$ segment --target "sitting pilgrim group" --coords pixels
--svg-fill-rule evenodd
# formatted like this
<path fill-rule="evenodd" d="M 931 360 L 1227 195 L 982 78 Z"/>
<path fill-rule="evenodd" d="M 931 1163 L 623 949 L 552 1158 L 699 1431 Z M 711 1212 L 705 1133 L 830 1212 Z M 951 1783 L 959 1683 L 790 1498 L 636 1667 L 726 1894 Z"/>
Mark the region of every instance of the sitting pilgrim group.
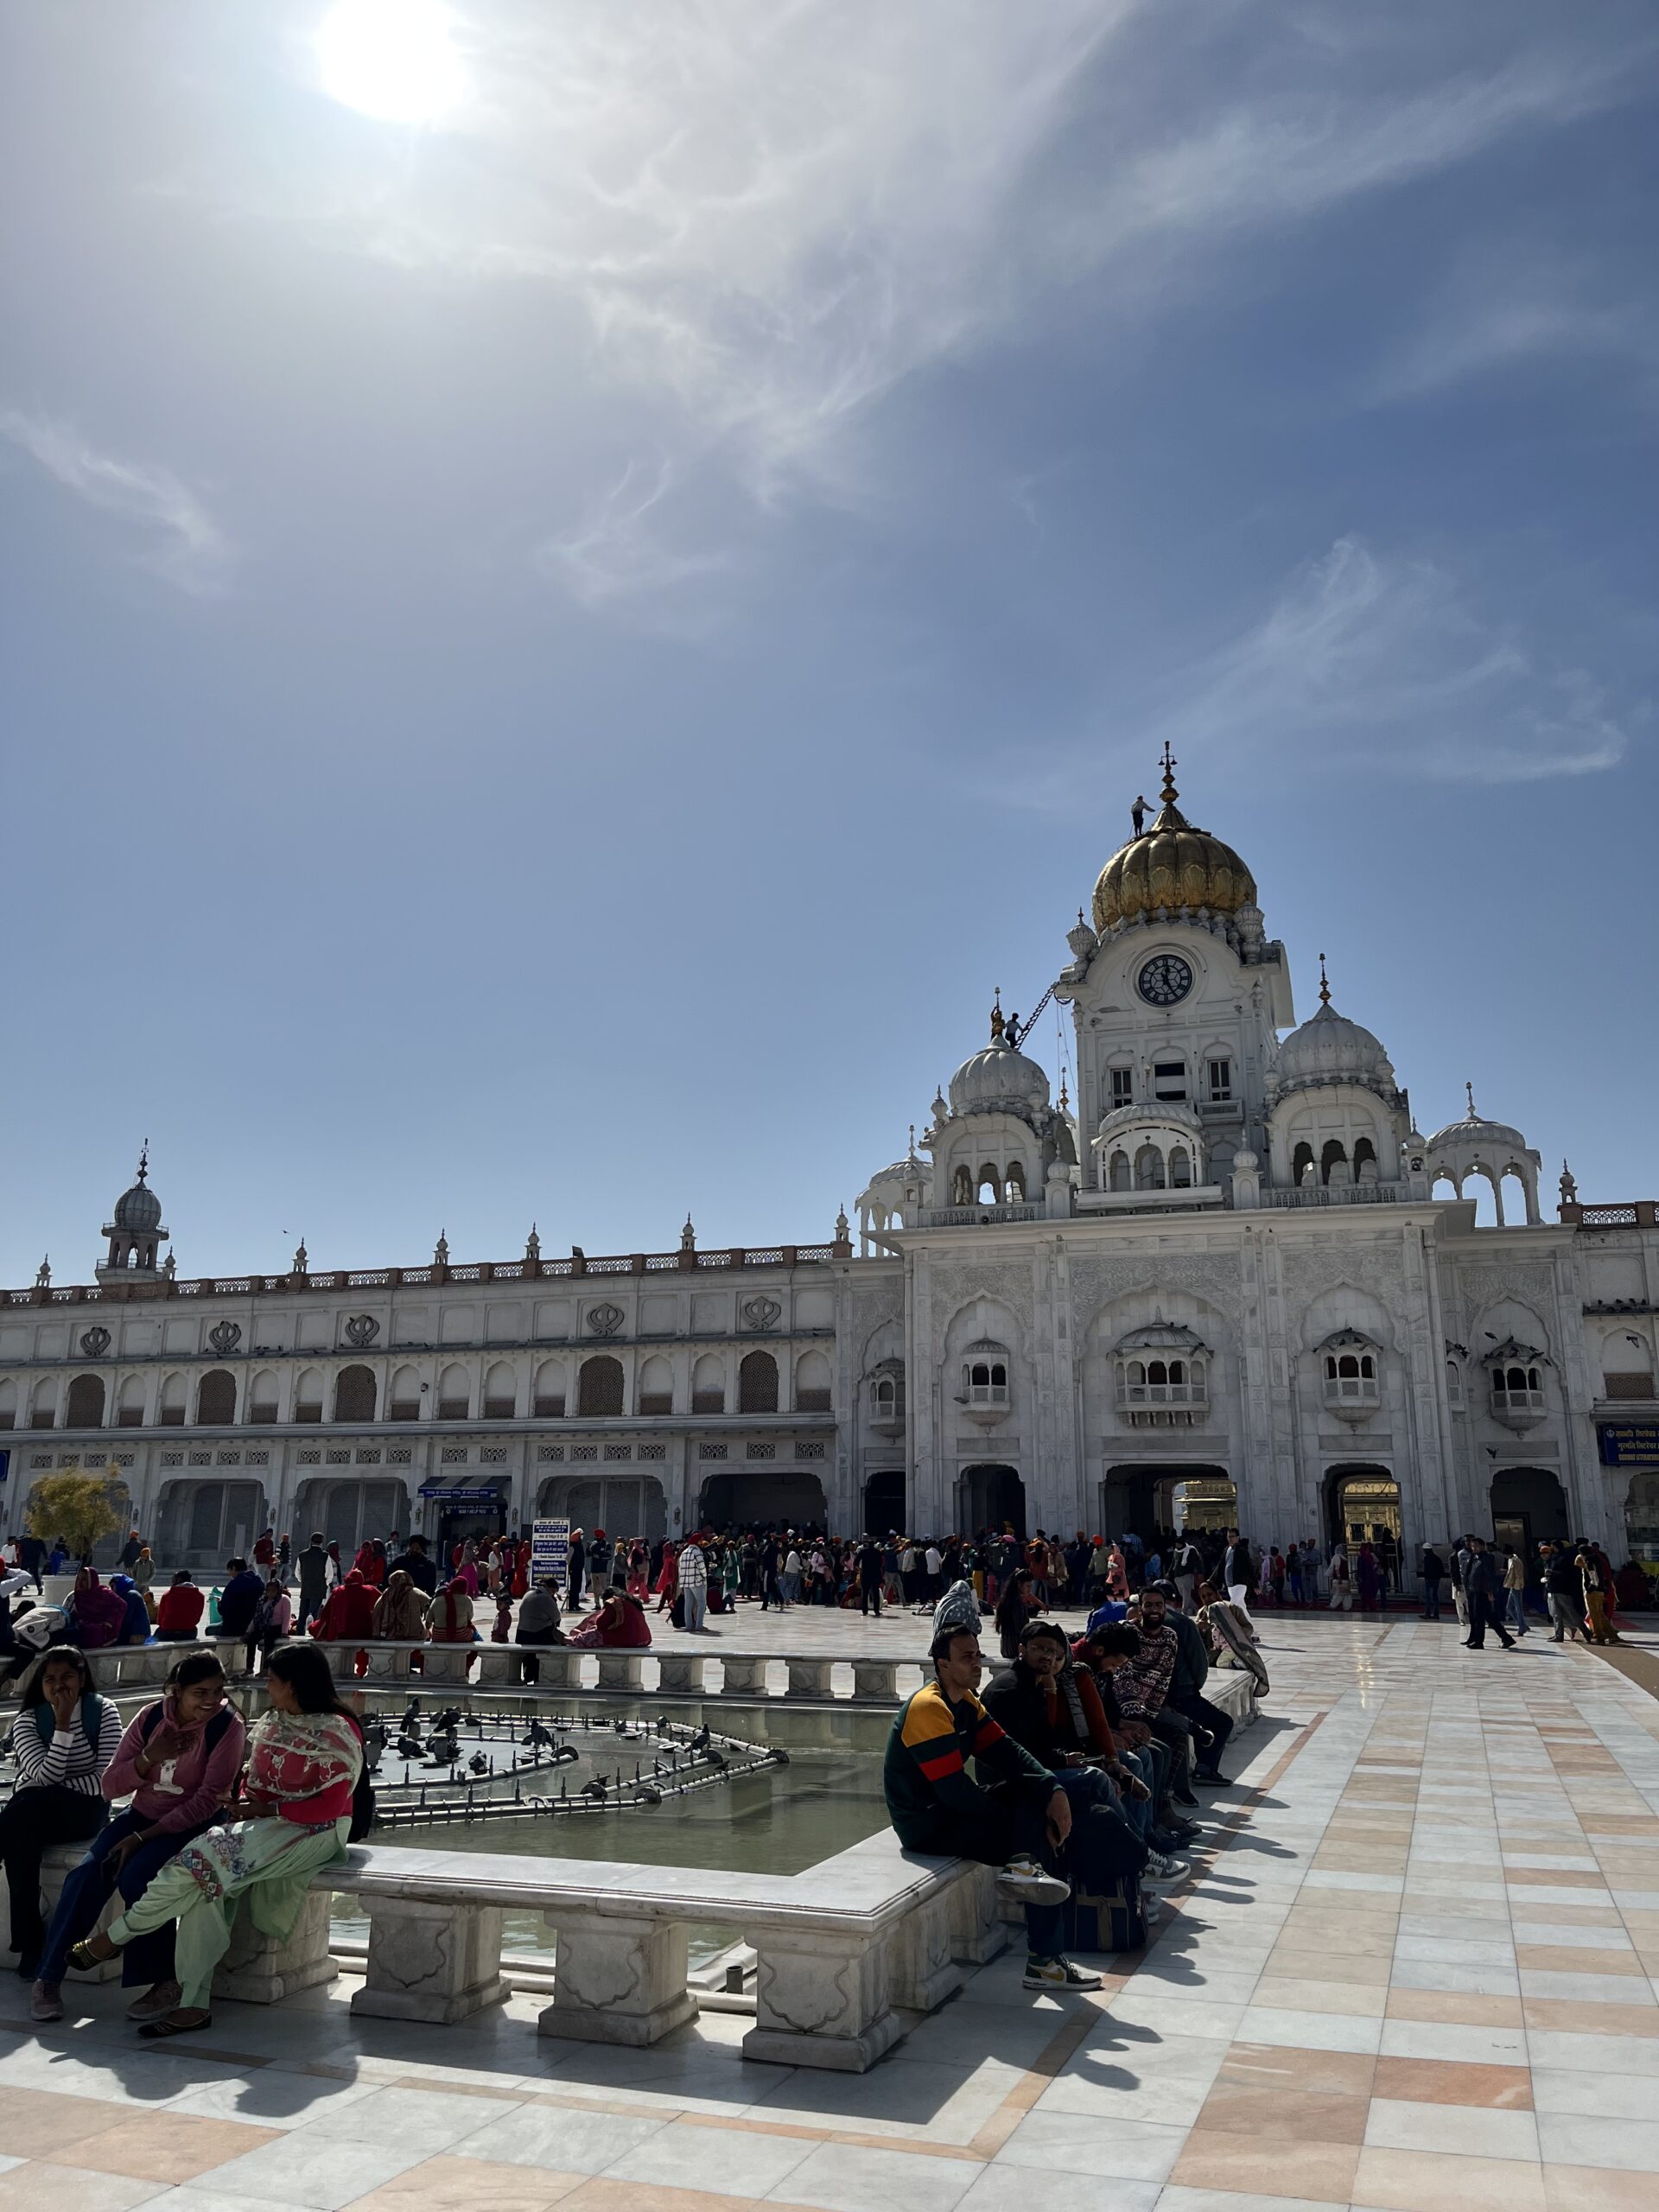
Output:
<path fill-rule="evenodd" d="M 339 1696 L 327 1656 L 316 1645 L 289 1643 L 271 1653 L 264 1681 L 270 1705 L 250 1729 L 227 1698 L 222 1661 L 210 1651 L 189 1651 L 173 1667 L 162 1694 L 122 1729 L 115 1704 L 99 1692 L 84 1652 L 64 1643 L 45 1649 L 25 1675 L 10 1734 L 17 1782 L 0 1815 L 0 1842 L 10 1897 L 10 1937 L 18 1974 L 32 1983 L 31 2018 L 44 2024 L 64 2017 L 60 1986 L 67 1967 L 84 1972 L 120 1953 L 124 1983 L 137 1993 L 128 2013 L 148 2039 L 172 2037 L 211 2026 L 210 1987 L 245 1893 L 255 1928 L 282 1942 L 294 1933 L 315 1872 L 339 1859 L 372 1818 L 362 1726 Z M 86 1844 L 48 1919 L 41 1893 L 42 1859 L 50 1847 Z M 122 1910 L 101 1932 L 99 1924 L 118 1895 Z"/>
<path fill-rule="evenodd" d="M 1219 1764 L 1233 1721 L 1203 1694 L 1214 1651 L 1265 1680 L 1249 1626 L 1216 1615 L 1239 1611 L 1207 1589 L 1199 1618 L 1189 1617 L 1157 1585 L 1146 1586 L 1132 1606 L 1104 1605 L 1075 1641 L 1055 1621 L 1034 1616 L 1019 1626 L 1011 1665 L 981 1692 L 980 1612 L 970 1585 L 957 1582 L 933 1614 L 929 1675 L 898 1712 L 885 1752 L 884 1789 L 892 1825 L 906 1849 L 965 1859 L 998 1869 L 998 1888 L 1025 1908 L 1028 1945 L 1023 1986 L 1036 1991 L 1093 1991 L 1103 1978 L 1070 1960 L 1066 1952 L 1136 1948 L 1159 1913 L 1155 1891 L 1182 1880 L 1188 1870 L 1179 1853 L 1198 1837 L 1194 1784 L 1226 1787 Z"/>

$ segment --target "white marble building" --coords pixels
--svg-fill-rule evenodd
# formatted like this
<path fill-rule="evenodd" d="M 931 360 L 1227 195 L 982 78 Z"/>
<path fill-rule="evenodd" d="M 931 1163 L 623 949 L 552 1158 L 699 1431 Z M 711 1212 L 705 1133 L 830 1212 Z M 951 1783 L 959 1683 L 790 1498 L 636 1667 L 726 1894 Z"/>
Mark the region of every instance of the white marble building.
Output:
<path fill-rule="evenodd" d="M 1514 1128 L 1468 1110 L 1425 1138 L 1380 1040 L 1336 1009 L 1323 976 L 1313 1017 L 1296 1026 L 1286 948 L 1268 937 L 1251 872 L 1230 847 L 1185 821 L 1166 761 L 1162 809 L 1105 866 L 1053 989 L 1072 1019 L 1077 1100 L 1058 1096 L 1000 1011 L 906 1156 L 873 1178 L 859 1199 L 859 1242 L 743 1252 L 681 1247 L 665 1254 L 543 1259 L 533 1233 L 522 1260 L 458 1267 L 442 1242 L 429 1266 L 312 1274 L 301 1249 L 289 1274 L 189 1281 L 175 1274 L 146 1173 L 118 1202 L 93 1284 L 11 1291 L 0 1318 L 0 1429 L 10 1429 L 3 1524 L 44 1470 L 114 1464 L 138 1522 L 169 1559 L 216 1560 L 264 1526 L 334 1535 L 522 1524 L 539 1509 L 620 1532 L 761 1517 L 940 1531 L 1004 1519 L 1064 1530 L 1236 1518 L 1262 1543 L 1358 1529 L 1399 1532 L 1407 1550 L 1465 1528 L 1523 1523 L 1533 1537 L 1593 1532 L 1615 1553 L 1659 1556 L 1659 1216 L 1652 1201 L 1583 1206 L 1564 1169 L 1557 1220 L 1542 1220 L 1540 1155 Z M 1472 1189 L 1491 1187 L 1499 1225 L 1478 1227 Z"/>

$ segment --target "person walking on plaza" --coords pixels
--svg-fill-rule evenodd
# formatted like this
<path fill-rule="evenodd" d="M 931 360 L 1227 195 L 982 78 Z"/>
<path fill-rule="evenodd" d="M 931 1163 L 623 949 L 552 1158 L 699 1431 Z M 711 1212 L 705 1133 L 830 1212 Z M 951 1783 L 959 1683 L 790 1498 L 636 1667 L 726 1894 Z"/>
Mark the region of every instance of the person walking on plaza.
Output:
<path fill-rule="evenodd" d="M 1577 1554 L 1575 1562 L 1580 1577 L 1584 1613 L 1591 1642 L 1599 1645 L 1618 1643 L 1621 1640 L 1608 1619 L 1610 1586 L 1603 1567 L 1593 1549 L 1586 1543 Z"/>
<path fill-rule="evenodd" d="M 856 1561 L 861 1613 L 868 1615 L 873 1611 L 875 1618 L 880 1618 L 884 1562 L 880 1547 L 867 1534 L 857 1551 Z"/>
<path fill-rule="evenodd" d="M 1437 1551 L 1431 1546 L 1426 1546 L 1422 1556 L 1421 1571 L 1423 1592 L 1424 1609 L 1422 1618 L 1425 1621 L 1439 1622 L 1440 1618 L 1440 1585 L 1446 1574 L 1445 1564 Z"/>
<path fill-rule="evenodd" d="M 706 1556 L 695 1531 L 683 1546 L 677 1558 L 678 1588 L 683 1605 L 683 1627 L 691 1633 L 704 1631 L 708 1595 L 708 1567 Z"/>
<path fill-rule="evenodd" d="M 1547 1603 L 1553 1626 L 1553 1640 L 1560 1643 L 1569 1636 L 1587 1642 L 1582 1611 L 1582 1580 L 1572 1548 L 1565 1543 L 1546 1543 L 1541 1547 Z"/>
<path fill-rule="evenodd" d="M 573 1612 L 581 1611 L 587 1571 L 587 1550 L 583 1530 L 578 1526 L 570 1530 L 567 1564 L 567 1599 L 569 1610 Z"/>
<path fill-rule="evenodd" d="M 1525 1561 L 1522 1551 L 1516 1548 L 1510 1548 L 1502 1577 L 1508 1620 L 1518 1637 L 1529 1632 L 1524 1613 L 1523 1597 L 1527 1580 Z"/>
<path fill-rule="evenodd" d="M 1223 1577 L 1230 1601 L 1248 1613 L 1249 1597 L 1256 1579 L 1256 1567 L 1249 1540 L 1236 1529 L 1230 1532 L 1230 1541 L 1225 1557 Z"/>
<path fill-rule="evenodd" d="M 1469 1540 L 1470 1554 L 1465 1573 L 1465 1594 L 1469 1610 L 1470 1632 L 1465 1648 L 1484 1649 L 1485 1629 L 1491 1625 L 1506 1651 L 1516 1649 L 1516 1642 L 1504 1626 L 1500 1613 L 1501 1582 L 1497 1566 L 1484 1540 L 1471 1536 Z"/>
<path fill-rule="evenodd" d="M 1353 1583 L 1345 1547 L 1339 1541 L 1333 1549 L 1329 1564 L 1330 1590 L 1328 1609 L 1351 1612 L 1354 1602 Z"/>
<path fill-rule="evenodd" d="M 1471 1619 L 1466 1584 L 1467 1571 L 1472 1561 L 1471 1541 L 1466 1534 L 1453 1541 L 1448 1569 L 1452 1591 L 1454 1607 L 1459 1622 L 1465 1630 L 1465 1639 Z"/>
<path fill-rule="evenodd" d="M 296 1622 L 297 1634 L 304 1634 L 312 1618 L 321 1612 L 327 1592 L 327 1555 L 321 1532 L 311 1533 L 307 1549 L 300 1554 L 296 1563 L 299 1582 L 299 1601 Z"/>

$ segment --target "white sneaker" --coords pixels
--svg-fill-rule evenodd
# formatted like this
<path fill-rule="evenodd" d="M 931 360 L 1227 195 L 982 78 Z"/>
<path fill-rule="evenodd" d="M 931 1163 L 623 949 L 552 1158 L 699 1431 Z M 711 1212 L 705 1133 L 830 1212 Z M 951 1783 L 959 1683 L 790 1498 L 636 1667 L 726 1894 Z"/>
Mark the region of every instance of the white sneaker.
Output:
<path fill-rule="evenodd" d="M 1022 1985 L 1026 1989 L 1083 1992 L 1099 1989 L 1103 1982 L 1101 1975 L 1078 1967 L 1062 1956 L 1045 1961 L 1028 1957 Z"/>
<path fill-rule="evenodd" d="M 1062 1904 L 1071 1895 L 1069 1884 L 1046 1871 L 1030 1856 L 1021 1856 L 1013 1860 L 999 1871 L 996 1878 L 999 1886 L 1023 1904 L 1051 1905 Z"/>
<path fill-rule="evenodd" d="M 1159 1854 L 1152 1854 L 1140 1878 L 1143 1885 L 1149 1884 L 1173 1884 L 1185 1878 L 1188 1870 L 1184 1863 Z"/>

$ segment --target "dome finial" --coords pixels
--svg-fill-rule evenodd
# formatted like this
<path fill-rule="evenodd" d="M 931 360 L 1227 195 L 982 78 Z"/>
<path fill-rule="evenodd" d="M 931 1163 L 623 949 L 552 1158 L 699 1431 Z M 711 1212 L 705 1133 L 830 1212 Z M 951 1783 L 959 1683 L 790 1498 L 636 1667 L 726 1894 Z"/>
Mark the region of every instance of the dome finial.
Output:
<path fill-rule="evenodd" d="M 137 1167 L 136 1180 L 141 1185 L 146 1182 L 148 1169 L 148 1140 L 147 1135 L 142 1141 L 141 1154 Z"/>
<path fill-rule="evenodd" d="M 1321 978 L 1319 995 L 1321 1005 L 1329 1007 L 1331 1001 L 1331 995 L 1326 972 L 1326 957 L 1322 951 L 1319 955 L 1320 975 Z"/>
<path fill-rule="evenodd" d="M 1465 1081 L 1465 1092 L 1468 1104 L 1467 1119 L 1471 1122 L 1479 1119 L 1472 1094 L 1472 1081 Z"/>
<path fill-rule="evenodd" d="M 1000 1041 L 1003 1037 L 1007 1023 L 1000 1005 L 1000 985 L 994 987 L 994 1004 L 991 1014 L 990 1033 L 992 1041 Z"/>
<path fill-rule="evenodd" d="M 1162 757 L 1163 779 L 1160 797 L 1165 805 L 1173 804 L 1179 796 L 1173 778 L 1174 761 L 1170 744 L 1166 740 Z"/>
<path fill-rule="evenodd" d="M 1063 1071 L 1061 1079 L 1059 1095 L 1059 1110 L 1064 1116 L 1068 1111 L 1070 1103 L 1065 1075 Z"/>

